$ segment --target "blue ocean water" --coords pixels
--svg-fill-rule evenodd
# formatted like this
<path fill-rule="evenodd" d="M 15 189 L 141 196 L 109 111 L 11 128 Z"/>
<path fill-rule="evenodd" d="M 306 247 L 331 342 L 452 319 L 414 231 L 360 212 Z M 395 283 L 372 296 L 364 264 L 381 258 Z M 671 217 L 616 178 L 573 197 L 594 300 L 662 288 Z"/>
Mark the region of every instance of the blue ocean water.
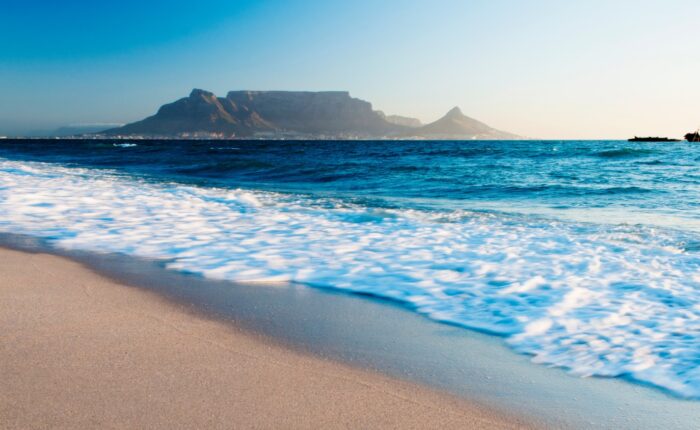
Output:
<path fill-rule="evenodd" d="M 531 355 L 534 362 L 566 368 L 576 375 L 621 376 L 656 386 L 683 397 L 700 398 L 700 178 L 700 151 L 691 143 L 633 143 L 617 141 L 477 141 L 455 142 L 394 141 L 108 141 L 27 140 L 0 142 L 0 230 L 40 236 L 61 247 L 110 252 L 162 259 L 169 268 L 232 281 L 292 282 L 392 299 L 430 318 L 503 336 L 515 350 Z"/>

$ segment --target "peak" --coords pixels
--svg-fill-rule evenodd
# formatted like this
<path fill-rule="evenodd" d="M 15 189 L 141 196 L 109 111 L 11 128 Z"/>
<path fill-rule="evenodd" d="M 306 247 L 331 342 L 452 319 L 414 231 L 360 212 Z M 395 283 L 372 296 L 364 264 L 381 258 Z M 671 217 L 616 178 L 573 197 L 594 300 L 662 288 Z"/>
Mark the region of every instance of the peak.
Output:
<path fill-rule="evenodd" d="M 463 114 L 460 108 L 456 106 L 450 110 L 446 115 L 446 117 L 459 117 L 463 116 Z"/>
<path fill-rule="evenodd" d="M 215 95 L 211 92 L 204 90 L 195 88 L 191 91 L 190 96 L 191 97 L 205 96 L 208 97 L 214 96 Z"/>

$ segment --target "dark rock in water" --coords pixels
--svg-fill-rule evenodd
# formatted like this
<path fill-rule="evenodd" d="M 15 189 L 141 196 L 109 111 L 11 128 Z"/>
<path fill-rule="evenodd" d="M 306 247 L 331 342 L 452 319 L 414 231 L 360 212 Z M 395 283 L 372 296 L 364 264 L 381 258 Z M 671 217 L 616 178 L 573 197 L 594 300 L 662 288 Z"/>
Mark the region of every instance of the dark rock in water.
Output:
<path fill-rule="evenodd" d="M 678 142 L 681 140 L 679 139 L 673 139 L 665 137 L 638 137 L 636 136 L 633 138 L 628 139 L 629 142 Z"/>
<path fill-rule="evenodd" d="M 690 142 L 700 142 L 700 132 L 698 131 L 692 133 L 688 133 L 685 135 L 685 139 Z"/>
<path fill-rule="evenodd" d="M 294 91 L 230 91 L 224 99 L 204 90 L 194 89 L 189 96 L 161 107 L 156 114 L 143 120 L 101 132 L 108 135 L 137 136 L 226 138 L 237 137 L 272 138 L 416 138 L 439 139 L 512 139 L 518 136 L 496 130 L 463 115 L 459 109 L 453 109 L 445 118 L 422 127 L 419 120 L 411 118 L 388 116 L 373 109 L 370 103 L 350 96 L 349 92 L 339 91 L 316 92 Z"/>

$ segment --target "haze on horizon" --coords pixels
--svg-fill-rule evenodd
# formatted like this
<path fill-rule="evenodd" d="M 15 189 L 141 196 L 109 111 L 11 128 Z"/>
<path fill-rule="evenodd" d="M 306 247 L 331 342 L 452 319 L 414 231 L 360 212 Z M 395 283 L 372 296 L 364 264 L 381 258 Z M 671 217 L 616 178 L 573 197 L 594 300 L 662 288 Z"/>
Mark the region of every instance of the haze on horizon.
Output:
<path fill-rule="evenodd" d="M 425 122 L 436 120 L 457 104 L 466 114 L 499 129 L 525 136 L 556 139 L 626 138 L 635 135 L 663 135 L 676 137 L 700 127 L 700 59 L 695 24 L 700 13 L 700 2 L 689 0 L 593 0 L 585 2 L 565 2 L 558 0 L 454 0 L 358 1 L 204 0 L 194 3 L 182 0 L 122 1 L 108 4 L 83 0 L 3 0 L 0 22 L 0 134 L 25 134 L 72 124 L 127 123 L 151 115 L 160 105 L 186 96 L 193 87 L 204 88 L 224 96 L 228 90 L 346 90 L 386 113 L 416 117 Z"/>

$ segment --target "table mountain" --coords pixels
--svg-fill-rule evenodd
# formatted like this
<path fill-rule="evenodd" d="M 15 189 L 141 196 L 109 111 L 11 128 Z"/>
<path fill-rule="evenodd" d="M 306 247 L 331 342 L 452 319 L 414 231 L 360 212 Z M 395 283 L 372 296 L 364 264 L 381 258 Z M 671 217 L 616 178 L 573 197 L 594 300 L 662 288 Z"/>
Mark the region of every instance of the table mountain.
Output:
<path fill-rule="evenodd" d="M 513 135 L 495 130 L 477 121 L 462 115 L 460 109 L 454 109 L 444 118 L 424 126 L 416 119 L 384 115 L 381 111 L 375 111 L 370 103 L 350 96 L 349 92 L 341 91 L 311 92 L 301 91 L 231 91 L 224 97 L 218 97 L 212 93 L 201 89 L 193 89 L 189 96 L 163 106 L 154 115 L 143 120 L 105 131 L 101 134 L 122 136 L 203 137 L 303 138 L 392 138 L 471 139 L 475 138 L 498 139 Z"/>

